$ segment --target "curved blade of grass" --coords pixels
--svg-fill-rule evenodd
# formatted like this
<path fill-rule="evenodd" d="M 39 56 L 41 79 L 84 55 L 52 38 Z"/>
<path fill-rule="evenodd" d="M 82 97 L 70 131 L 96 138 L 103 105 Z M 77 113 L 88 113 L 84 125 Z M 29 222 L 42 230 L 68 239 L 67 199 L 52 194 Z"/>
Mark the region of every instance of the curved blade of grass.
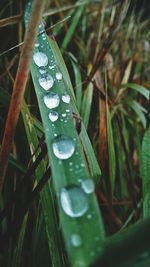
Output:
<path fill-rule="evenodd" d="M 48 242 L 46 230 L 47 229 L 43 228 L 43 225 L 45 225 L 45 219 L 43 215 L 42 209 L 41 202 L 39 202 L 38 210 L 37 215 L 38 213 L 38 217 L 36 220 L 36 224 L 34 228 L 34 231 L 32 239 L 32 250 L 31 254 L 30 261 L 31 262 L 29 266 L 35 267 L 46 266 L 51 266 L 51 260 L 50 255 L 48 249 Z M 64 266 L 63 264 L 62 262 L 62 266 Z M 39 252 L 40 250 L 40 254 Z"/>
<path fill-rule="evenodd" d="M 82 94 L 82 81 L 80 69 L 79 69 L 77 60 L 74 56 L 73 54 L 69 53 L 70 59 L 71 57 L 71 62 L 73 67 L 75 79 L 75 89 L 76 101 L 79 112 L 80 112 L 81 108 Z"/>
<path fill-rule="evenodd" d="M 114 191 L 115 180 L 116 170 L 116 162 L 114 146 L 114 140 L 113 135 L 112 124 L 110 116 L 110 113 L 107 107 L 108 112 L 107 110 L 107 128 L 108 134 L 107 132 L 108 136 L 108 146 L 109 162 L 109 173 L 111 181 L 112 195 Z"/>
<path fill-rule="evenodd" d="M 78 135 L 75 128 L 72 116 L 72 108 L 70 103 L 64 103 L 62 100 L 57 108 L 59 118 L 55 123 L 55 124 L 50 121 L 49 116 L 50 111 L 44 103 L 44 97 L 49 94 L 39 85 L 39 79 L 41 76 L 39 72 L 39 68 L 32 60 L 31 71 L 33 80 L 37 96 L 42 119 L 44 127 L 48 152 L 51 164 L 54 187 L 57 198 L 59 217 L 65 243 L 69 259 L 73 267 L 83 266 L 87 267 L 97 258 L 104 238 L 104 231 L 99 209 L 93 189 L 88 195 L 82 187 L 89 177 L 88 171 L 85 165 L 85 161 Z M 51 71 L 48 67 L 45 67 L 46 71 L 51 75 L 54 81 L 53 87 L 50 91 L 57 93 L 60 98 L 67 93 L 66 85 L 64 82 L 64 77 L 58 82 L 56 78 L 56 73 L 60 73 L 60 67 L 55 60 L 53 52 L 48 42 L 47 35 L 44 33 L 38 36 L 37 43 L 40 45 L 35 47 L 34 53 L 41 52 L 47 56 L 49 62 L 51 62 L 50 69 L 52 65 L 53 67 Z M 64 136 L 70 140 L 75 150 L 69 157 L 61 159 L 60 154 L 55 154 L 54 145 L 56 139 L 56 135 Z M 62 192 L 68 195 L 64 204 L 62 197 Z M 69 189 L 73 189 L 76 193 L 69 195 Z M 68 152 L 63 152 L 63 148 L 58 142 L 58 148 L 62 149 L 63 155 Z M 42 24 L 40 24 L 39 29 L 44 31 Z M 79 208 L 79 213 L 77 216 L 75 210 Z M 65 121 L 63 118 L 62 114 L 65 114 Z M 78 207 L 79 200 L 82 205 Z M 70 111 L 66 114 L 66 110 Z M 89 183 L 93 183 L 91 179 Z M 72 211 L 70 215 L 70 207 Z M 26 13 L 26 19 L 28 14 Z"/>
<path fill-rule="evenodd" d="M 149 129 L 145 132 L 142 143 L 141 161 L 141 173 L 142 177 L 143 191 L 143 217 L 145 218 L 150 217 L 150 126 Z"/>
<path fill-rule="evenodd" d="M 85 5 L 80 5 L 82 6 L 79 6 L 75 13 L 71 24 L 66 34 L 62 44 L 62 48 L 65 49 L 66 49 L 72 37 L 79 22 L 81 16 L 85 8 Z"/>
<path fill-rule="evenodd" d="M 131 101 L 128 100 L 127 103 L 128 106 L 130 106 L 130 108 L 134 110 L 134 111 L 137 115 L 142 124 L 144 128 L 146 128 L 146 124 L 147 124 L 146 118 L 144 113 L 147 113 L 147 110 L 136 101 L 135 100 Z"/>
<path fill-rule="evenodd" d="M 63 267 L 62 253 L 61 242 L 58 233 L 58 227 L 57 222 L 56 215 L 53 192 L 52 191 L 52 187 L 51 189 L 48 182 L 43 189 L 40 194 L 41 203 L 42 205 L 42 211 L 44 215 L 45 222 L 45 226 L 47 235 L 49 250 L 53 263 L 54 266 L 59 267 Z M 27 106 L 24 101 L 24 104 L 21 111 L 21 113 L 23 118 L 27 136 L 28 141 L 31 151 L 31 155 L 35 150 L 36 152 L 39 143 L 37 135 L 34 126 L 34 121 Z M 44 161 L 41 161 L 35 172 L 35 178 L 38 183 L 46 170 L 46 165 L 45 167 Z M 38 156 L 39 151 L 38 150 L 35 154 L 34 152 L 34 157 Z M 53 218 L 53 220 L 50 219 Z"/>
<path fill-rule="evenodd" d="M 26 225 L 28 216 L 28 212 L 24 217 L 21 227 L 18 238 L 17 239 L 15 249 L 13 255 L 12 264 L 11 262 L 11 267 L 20 267 L 21 265 L 21 257 L 22 253 L 23 245 L 25 235 Z"/>
<path fill-rule="evenodd" d="M 150 241 L 149 237 L 150 233 L 150 219 L 146 219 L 148 220 L 141 221 L 125 229 L 114 235 L 106 240 L 103 251 L 102 250 L 101 255 L 99 261 L 93 267 L 105 266 L 112 267 L 133 267 L 131 266 L 138 267 L 144 267 L 142 266 L 148 267 L 150 262 Z"/>
<path fill-rule="evenodd" d="M 87 87 L 84 93 L 83 99 L 82 102 L 81 115 L 83 119 L 83 123 L 84 123 L 86 129 L 88 129 L 88 127 L 90 115 L 91 108 L 93 96 L 93 85 L 91 82 Z"/>
<path fill-rule="evenodd" d="M 150 91 L 144 87 L 140 85 L 132 83 L 125 83 L 127 84 L 123 84 L 122 83 L 121 88 L 128 88 L 132 89 L 136 91 L 142 95 L 148 100 L 149 100 L 150 96 Z"/>

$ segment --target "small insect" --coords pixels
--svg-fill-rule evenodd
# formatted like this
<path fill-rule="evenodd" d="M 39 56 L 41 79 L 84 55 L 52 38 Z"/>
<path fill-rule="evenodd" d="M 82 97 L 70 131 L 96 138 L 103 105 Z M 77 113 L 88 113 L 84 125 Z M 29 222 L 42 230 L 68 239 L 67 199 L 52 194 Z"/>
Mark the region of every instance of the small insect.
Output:
<path fill-rule="evenodd" d="M 79 135 L 81 131 L 81 117 L 77 116 L 79 115 L 77 114 L 73 112 L 72 111 L 72 116 L 75 122 L 75 126 L 78 134 Z"/>

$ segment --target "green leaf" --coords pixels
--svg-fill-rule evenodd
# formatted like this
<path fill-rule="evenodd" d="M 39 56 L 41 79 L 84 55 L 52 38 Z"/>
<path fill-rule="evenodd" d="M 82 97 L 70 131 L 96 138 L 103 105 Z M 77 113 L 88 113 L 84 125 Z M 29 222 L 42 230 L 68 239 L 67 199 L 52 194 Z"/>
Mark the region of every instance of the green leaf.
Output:
<path fill-rule="evenodd" d="M 66 49 L 73 35 L 78 24 L 80 20 L 80 18 L 85 8 L 85 5 L 81 5 L 83 6 L 79 6 L 74 15 L 73 18 L 72 22 L 69 28 L 70 29 L 68 29 L 62 44 L 62 48 L 65 49 Z"/>
<path fill-rule="evenodd" d="M 144 267 L 148 267 L 150 263 L 150 241 L 149 237 L 150 233 L 150 219 L 146 219 L 148 220 L 140 221 L 131 226 L 126 229 L 122 230 L 110 237 L 106 239 L 98 261 L 96 266 L 95 267 L 99 266 L 124 267 Z"/>
<path fill-rule="evenodd" d="M 149 100 L 150 96 L 150 91 L 144 87 L 140 85 L 132 83 L 125 83 L 127 84 L 123 84 L 122 83 L 121 88 L 128 88 L 132 89 L 136 91 L 142 95 L 148 100 Z"/>
<path fill-rule="evenodd" d="M 145 132 L 142 143 L 141 161 L 141 173 L 142 177 L 143 191 L 143 217 L 145 218 L 150 217 L 150 126 L 149 129 Z"/>
<path fill-rule="evenodd" d="M 81 108 L 82 94 L 82 81 L 80 69 L 78 65 L 77 59 L 70 53 L 69 53 L 71 60 L 72 65 L 73 67 L 75 79 L 75 89 L 76 101 L 79 112 L 80 112 Z"/>
<path fill-rule="evenodd" d="M 23 247 L 23 245 L 25 237 L 26 224 L 27 222 L 28 215 L 27 213 L 24 217 L 20 230 L 19 235 L 17 239 L 16 244 L 14 251 L 13 256 L 11 267 L 20 267 L 21 265 L 21 259 Z"/>
<path fill-rule="evenodd" d="M 93 96 L 93 85 L 91 82 L 86 89 L 86 92 L 85 90 L 82 102 L 81 117 L 82 115 L 84 126 L 85 124 L 85 128 L 88 129 L 88 125 L 90 116 L 91 109 Z"/>
<path fill-rule="evenodd" d="M 147 112 L 145 108 L 138 103 L 138 102 L 134 100 L 132 101 L 128 101 L 127 104 L 131 107 L 129 108 L 133 109 L 138 116 L 139 119 L 142 123 L 144 128 L 146 128 L 146 124 L 147 124 L 146 118 L 144 113 L 145 113 Z"/>
<path fill-rule="evenodd" d="M 114 146 L 114 141 L 112 128 L 112 124 L 110 116 L 110 113 L 108 109 L 108 116 L 107 114 L 108 118 L 106 119 L 108 119 L 107 123 L 108 133 L 108 145 L 109 161 L 109 166 L 110 172 L 109 172 L 111 180 L 112 192 L 113 194 L 114 190 L 115 181 L 116 169 L 116 162 Z"/>
<path fill-rule="evenodd" d="M 58 210 L 60 223 L 70 263 L 75 267 L 83 266 L 88 267 L 98 256 L 99 252 L 104 236 L 103 224 L 98 205 L 94 191 L 94 185 L 92 179 L 90 179 L 88 170 L 86 165 L 82 147 L 76 129 L 72 115 L 72 101 L 70 101 L 70 95 L 68 95 L 69 88 L 66 88 L 65 77 L 61 71 L 60 66 L 56 60 L 52 49 L 48 42 L 48 38 L 45 32 L 42 24 L 39 25 L 39 31 L 42 31 L 42 35 L 39 35 L 37 39 L 38 46 L 36 45 L 34 50 L 33 59 L 31 66 L 31 72 L 40 110 L 42 120 L 45 132 L 46 142 L 48 150 L 48 154 L 51 165 L 54 187 L 55 192 L 57 199 Z M 58 113 L 58 118 L 55 122 L 51 120 L 50 114 L 54 111 Z M 47 70 L 45 75 L 41 75 L 41 69 Z M 46 82 L 48 77 L 51 82 Z M 43 66 L 40 70 L 41 62 Z"/>

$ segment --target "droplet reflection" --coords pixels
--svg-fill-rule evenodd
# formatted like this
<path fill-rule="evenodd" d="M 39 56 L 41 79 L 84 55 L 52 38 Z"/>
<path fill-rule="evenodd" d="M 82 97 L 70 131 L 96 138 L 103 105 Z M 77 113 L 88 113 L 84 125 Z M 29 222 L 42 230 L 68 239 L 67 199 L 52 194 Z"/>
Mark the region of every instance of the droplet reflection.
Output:
<path fill-rule="evenodd" d="M 48 58 L 47 55 L 41 52 L 38 52 L 33 55 L 33 59 L 35 63 L 38 67 L 42 67 L 47 66 L 48 62 Z"/>
<path fill-rule="evenodd" d="M 69 216 L 73 218 L 77 218 L 82 216 L 87 212 L 88 208 L 88 201 L 87 196 L 84 192 L 80 187 L 75 185 L 76 186 L 72 186 L 64 188 L 61 189 L 60 198 L 61 205 L 64 212 Z"/>
<path fill-rule="evenodd" d="M 58 94 L 54 93 L 55 92 L 50 92 L 50 93 L 44 96 L 44 102 L 47 107 L 51 109 L 58 107 L 60 102 L 60 98 L 59 98 Z"/>
<path fill-rule="evenodd" d="M 65 160 L 66 159 L 70 158 L 73 154 L 75 150 L 75 144 L 71 137 L 69 137 L 64 135 L 60 135 L 58 136 L 53 140 L 52 144 L 52 148 L 54 153 L 57 158 Z"/>

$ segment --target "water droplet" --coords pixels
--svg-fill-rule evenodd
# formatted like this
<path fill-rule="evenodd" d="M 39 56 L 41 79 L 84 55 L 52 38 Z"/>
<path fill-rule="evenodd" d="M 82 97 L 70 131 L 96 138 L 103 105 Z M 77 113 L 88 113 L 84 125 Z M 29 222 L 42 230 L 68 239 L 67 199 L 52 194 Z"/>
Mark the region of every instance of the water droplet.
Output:
<path fill-rule="evenodd" d="M 62 80 L 62 73 L 58 72 L 57 74 L 56 72 L 56 79 L 58 80 Z"/>
<path fill-rule="evenodd" d="M 35 47 L 39 47 L 39 43 L 35 43 Z"/>
<path fill-rule="evenodd" d="M 88 219 L 91 219 L 92 217 L 91 213 L 90 215 L 89 213 L 87 216 Z"/>
<path fill-rule="evenodd" d="M 33 59 L 35 63 L 38 67 L 47 66 L 48 62 L 48 57 L 46 56 L 47 55 L 41 52 L 38 52 L 33 55 Z"/>
<path fill-rule="evenodd" d="M 49 69 L 54 69 L 54 66 L 49 66 Z"/>
<path fill-rule="evenodd" d="M 41 74 L 44 74 L 48 71 L 44 68 L 46 67 L 41 67 L 40 66 L 39 71 Z"/>
<path fill-rule="evenodd" d="M 72 138 L 69 137 L 64 135 L 60 135 L 54 139 L 52 145 L 53 151 L 56 157 L 60 159 L 66 159 L 70 158 L 73 154 L 75 150 L 75 145 L 72 139 Z"/>
<path fill-rule="evenodd" d="M 49 114 L 49 119 L 53 122 L 57 121 L 58 117 L 58 113 L 55 111 L 51 111 Z"/>
<path fill-rule="evenodd" d="M 44 96 L 44 102 L 47 107 L 51 109 L 58 107 L 60 102 L 60 98 L 59 98 L 58 94 L 54 93 L 55 92 L 50 92 L 50 93 Z"/>
<path fill-rule="evenodd" d="M 64 113 L 63 112 L 62 117 L 66 117 L 66 114 Z"/>
<path fill-rule="evenodd" d="M 81 246 L 82 242 L 81 237 L 80 236 L 76 234 L 72 234 L 71 237 L 71 242 L 72 246 L 77 247 Z"/>
<path fill-rule="evenodd" d="M 65 103 L 69 103 L 70 101 L 70 96 L 68 94 L 64 94 L 62 97 L 62 101 Z"/>
<path fill-rule="evenodd" d="M 88 204 L 87 197 L 83 190 L 78 186 L 69 186 L 71 187 L 61 189 L 60 198 L 62 208 L 65 213 L 69 216 L 73 218 L 77 218 L 83 216 L 86 212 L 88 209 Z"/>
<path fill-rule="evenodd" d="M 72 166 L 74 164 L 71 162 L 69 162 L 69 165 Z"/>
<path fill-rule="evenodd" d="M 80 166 L 83 167 L 86 165 L 83 163 L 81 163 Z"/>
<path fill-rule="evenodd" d="M 70 112 L 70 110 L 68 109 L 66 109 L 66 112 Z"/>
<path fill-rule="evenodd" d="M 94 183 L 92 179 L 88 179 L 86 180 L 82 180 L 81 185 L 81 186 L 85 193 L 89 194 L 94 192 Z"/>
<path fill-rule="evenodd" d="M 46 90 L 48 90 L 53 86 L 54 82 L 53 78 L 51 77 L 53 76 L 48 75 L 44 77 L 40 77 L 39 79 L 39 83 L 42 88 Z"/>

